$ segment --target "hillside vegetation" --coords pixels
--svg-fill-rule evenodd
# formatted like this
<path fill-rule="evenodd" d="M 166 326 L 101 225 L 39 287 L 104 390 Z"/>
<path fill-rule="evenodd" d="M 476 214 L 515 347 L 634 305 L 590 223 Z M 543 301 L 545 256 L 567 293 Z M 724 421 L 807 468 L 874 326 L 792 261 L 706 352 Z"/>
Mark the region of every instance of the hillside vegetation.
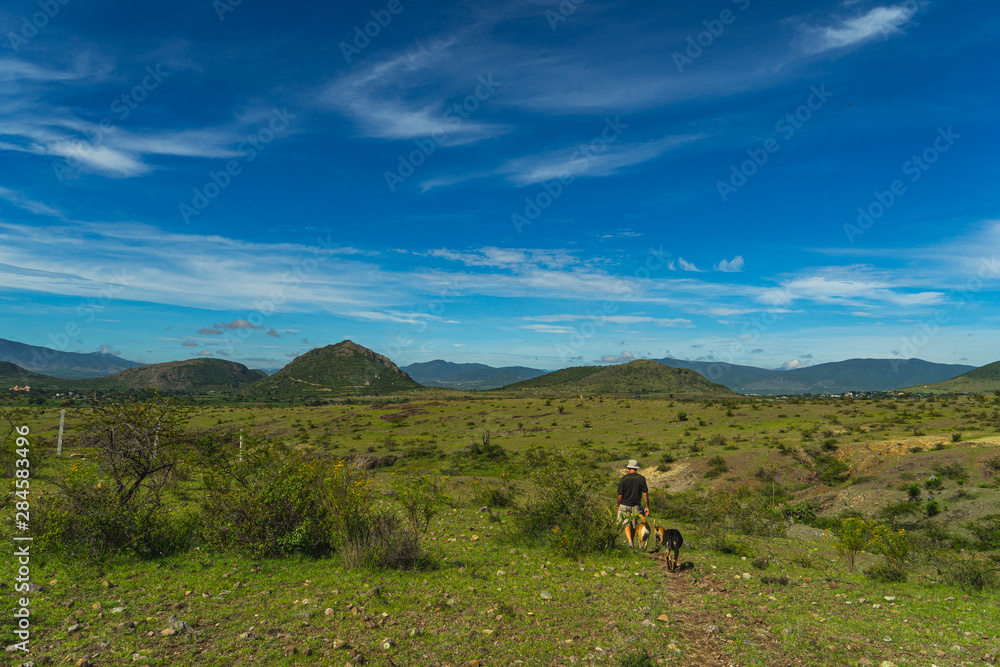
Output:
<path fill-rule="evenodd" d="M 913 386 L 908 389 L 914 392 L 934 394 L 959 393 L 976 393 L 1000 391 L 1000 361 L 998 361 L 970 371 L 948 380 L 934 384 Z"/>
<path fill-rule="evenodd" d="M 321 398 L 380 395 L 416 390 L 423 388 L 386 357 L 345 339 L 337 344 L 314 349 L 296 358 L 289 364 L 273 375 L 262 379 L 244 389 L 241 393 L 248 398 L 263 400 L 292 400 L 312 397 Z"/>
<path fill-rule="evenodd" d="M 735 395 L 728 388 L 710 381 L 698 373 L 689 369 L 668 367 L 653 360 L 637 360 L 624 364 L 609 366 L 589 366 L 568 368 L 504 387 L 496 391 L 518 395 L 542 394 L 564 396 L 606 394 L 611 395 L 658 396 L 728 396 Z"/>

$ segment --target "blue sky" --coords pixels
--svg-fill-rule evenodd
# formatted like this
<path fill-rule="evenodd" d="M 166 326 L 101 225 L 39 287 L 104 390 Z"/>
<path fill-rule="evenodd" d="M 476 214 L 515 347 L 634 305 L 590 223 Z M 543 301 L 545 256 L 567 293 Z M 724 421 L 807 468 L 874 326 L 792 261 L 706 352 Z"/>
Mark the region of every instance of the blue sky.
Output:
<path fill-rule="evenodd" d="M 349 338 L 405 364 L 433 359 L 546 368 L 667 356 L 785 369 L 855 357 L 902 358 L 980 365 L 997 360 L 1000 206 L 996 161 L 1000 16 L 986 1 L 676 2 L 440 2 L 408 0 L 290 5 L 262 0 L 149 3 L 10 0 L 0 13 L 0 337 L 71 351 L 107 350 L 142 363 L 211 356 L 274 369 L 311 348 Z"/>

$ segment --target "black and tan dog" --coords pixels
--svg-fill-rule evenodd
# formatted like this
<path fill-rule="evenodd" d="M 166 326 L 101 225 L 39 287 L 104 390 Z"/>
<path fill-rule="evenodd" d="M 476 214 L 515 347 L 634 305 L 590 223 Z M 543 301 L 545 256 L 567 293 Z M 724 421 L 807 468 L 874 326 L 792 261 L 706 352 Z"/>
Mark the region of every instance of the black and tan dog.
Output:
<path fill-rule="evenodd" d="M 672 572 L 677 568 L 679 559 L 679 551 L 683 543 L 683 539 L 679 530 L 671 528 L 663 531 L 663 539 L 662 543 L 667 552 L 667 562 L 668 570 Z"/>

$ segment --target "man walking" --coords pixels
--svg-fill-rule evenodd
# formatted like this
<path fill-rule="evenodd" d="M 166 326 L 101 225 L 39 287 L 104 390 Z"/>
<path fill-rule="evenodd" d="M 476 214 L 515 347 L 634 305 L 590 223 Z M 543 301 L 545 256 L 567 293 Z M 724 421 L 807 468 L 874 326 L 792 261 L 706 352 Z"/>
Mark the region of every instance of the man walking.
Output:
<path fill-rule="evenodd" d="M 646 479 L 638 473 L 639 463 L 634 459 L 629 461 L 627 465 L 628 471 L 619 482 L 617 492 L 617 513 L 620 521 L 626 524 L 624 529 L 629 548 L 633 547 L 633 532 L 638 514 L 648 516 L 649 510 L 648 490 Z M 645 510 L 641 507 L 640 503 L 645 504 Z"/>

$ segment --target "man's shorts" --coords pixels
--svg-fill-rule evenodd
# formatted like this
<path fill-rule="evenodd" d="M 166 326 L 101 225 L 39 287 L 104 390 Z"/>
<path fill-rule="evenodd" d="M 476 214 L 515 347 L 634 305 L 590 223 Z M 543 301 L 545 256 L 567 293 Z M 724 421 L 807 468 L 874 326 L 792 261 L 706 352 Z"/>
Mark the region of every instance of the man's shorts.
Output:
<path fill-rule="evenodd" d="M 630 524 L 633 528 L 637 522 L 638 517 L 640 513 L 640 506 L 618 505 L 618 519 L 623 524 Z"/>

